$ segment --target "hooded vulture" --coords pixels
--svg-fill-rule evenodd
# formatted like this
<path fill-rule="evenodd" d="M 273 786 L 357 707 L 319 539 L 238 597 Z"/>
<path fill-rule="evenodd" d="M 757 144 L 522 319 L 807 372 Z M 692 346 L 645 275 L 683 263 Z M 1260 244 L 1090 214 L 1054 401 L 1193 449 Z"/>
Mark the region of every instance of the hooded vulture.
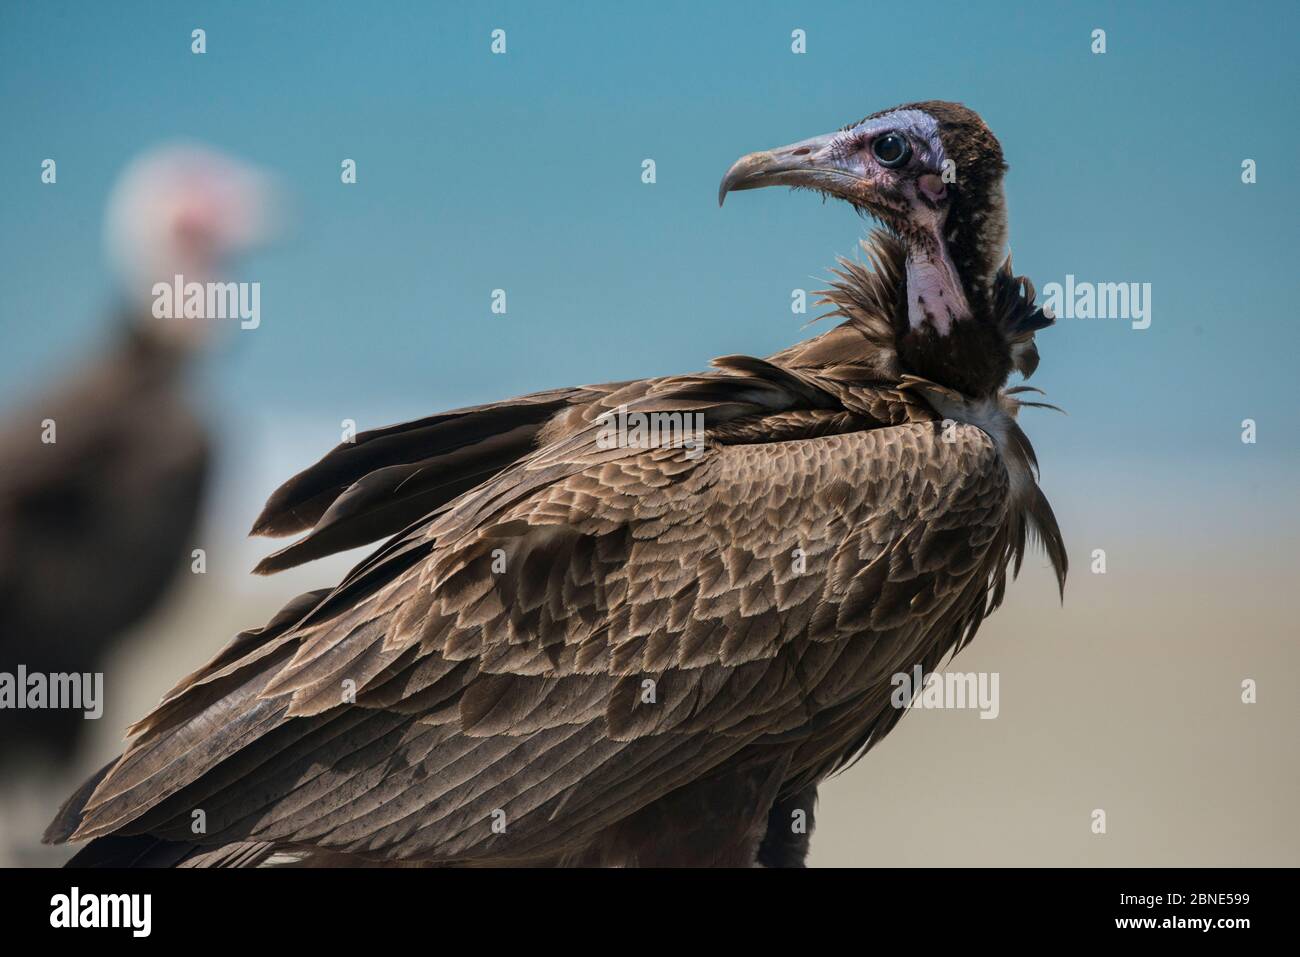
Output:
<path fill-rule="evenodd" d="M 73 861 L 83 865 L 419 864 L 436 865 L 802 865 L 807 849 L 816 786 L 880 740 L 903 714 L 890 703 L 893 674 L 934 667 L 966 643 L 1002 597 L 1032 535 L 1042 542 L 1063 587 L 1067 559 L 1057 525 L 1035 479 L 1035 457 L 1016 420 L 1019 389 L 1004 388 L 1010 372 L 1034 370 L 1034 334 L 1052 320 L 1033 304 L 1033 288 L 1003 263 L 1006 228 L 1001 147 L 977 114 L 951 102 L 923 102 L 883 111 L 834 133 L 741 158 L 723 178 L 720 194 L 772 185 L 810 188 L 852 204 L 885 225 L 866 245 L 871 266 L 842 261 L 825 299 L 842 324 L 767 359 L 728 355 L 704 373 L 543 392 L 369 432 L 336 449 L 274 493 L 253 532 L 303 536 L 259 565 L 265 574 L 380 538 L 388 540 L 335 586 L 300 596 L 263 627 L 243 633 L 132 728 L 128 748 L 70 798 L 45 835 L 49 841 L 89 841 Z M 697 442 L 645 441 L 638 422 L 704 422 Z"/>
<path fill-rule="evenodd" d="M 56 381 L 0 424 L 0 672 L 50 675 L 99 672 L 116 641 L 155 606 L 190 555 L 210 462 L 210 438 L 186 395 L 189 373 L 207 333 L 202 322 L 154 318 L 150 298 L 152 284 L 180 273 L 199 282 L 209 278 L 261 236 L 266 195 L 259 174 L 223 156 L 195 147 L 171 147 L 147 153 L 133 162 L 114 189 L 108 208 L 106 237 L 123 292 L 108 345 L 73 373 Z M 83 723 L 82 709 L 8 710 L 0 711 L 0 758 L 6 762 L 36 758 L 66 761 L 74 751 Z"/>

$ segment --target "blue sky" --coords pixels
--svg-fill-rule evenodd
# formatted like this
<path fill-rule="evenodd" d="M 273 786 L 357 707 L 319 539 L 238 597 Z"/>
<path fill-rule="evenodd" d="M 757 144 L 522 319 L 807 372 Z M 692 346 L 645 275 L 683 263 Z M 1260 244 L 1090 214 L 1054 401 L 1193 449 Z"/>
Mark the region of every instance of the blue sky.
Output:
<path fill-rule="evenodd" d="M 0 156 L 0 252 L 6 291 L 0 299 L 0 400 L 6 404 L 99 340 L 114 288 L 100 246 L 104 196 L 127 161 L 144 148 L 177 138 L 202 140 L 274 170 L 291 189 L 296 232 L 244 266 L 244 277 L 262 282 L 262 328 L 234 334 L 208 367 L 204 396 L 232 443 L 255 426 L 275 438 L 278 468 L 295 468 L 336 442 L 342 417 L 368 425 L 555 385 L 696 370 L 717 354 L 772 352 L 807 334 L 789 308 L 791 288 L 817 289 L 837 255 L 852 253 L 864 223 L 848 209 L 777 190 L 739 194 L 717 209 L 717 181 L 739 154 L 828 131 L 888 105 L 924 98 L 959 99 L 981 112 L 1005 146 L 1014 264 L 1041 287 L 1072 272 L 1079 280 L 1152 283 L 1152 327 L 1140 332 L 1117 320 L 1065 321 L 1041 337 L 1042 365 L 1034 381 L 1071 415 L 1036 413 L 1026 422 L 1053 481 L 1124 499 L 1134 513 L 1159 505 L 1152 486 L 1191 503 L 1217 498 L 1216 511 L 1280 494 L 1295 512 L 1297 303 L 1296 236 L 1296 4 L 672 3 L 626 4 L 237 3 L 7 4 L 0 8 L 0 87 L 7 135 Z M 40 160 L 58 159 L 58 185 L 40 184 Z M 1240 421 L 1259 421 L 1259 445 L 1240 444 Z M 343 157 L 358 161 L 357 185 L 338 182 Z M 508 54 L 490 55 L 489 32 L 507 30 Z M 506 288 L 509 314 L 492 315 L 489 294 Z M 208 53 L 190 54 L 190 30 L 206 29 Z M 1240 183 L 1242 159 L 1258 161 L 1258 184 Z M 1090 31 L 1106 29 L 1108 53 L 1090 53 Z M 790 53 L 792 29 L 806 30 L 808 53 Z M 658 183 L 641 183 L 641 161 L 656 160 Z"/>

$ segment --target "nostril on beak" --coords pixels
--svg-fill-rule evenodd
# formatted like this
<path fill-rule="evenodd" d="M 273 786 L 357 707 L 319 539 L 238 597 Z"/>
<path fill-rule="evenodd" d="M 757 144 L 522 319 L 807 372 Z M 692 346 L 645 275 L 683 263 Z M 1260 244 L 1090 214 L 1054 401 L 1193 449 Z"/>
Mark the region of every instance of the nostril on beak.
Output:
<path fill-rule="evenodd" d="M 812 150 L 808 147 L 801 147 L 792 151 L 792 155 L 799 156 L 808 155 Z"/>

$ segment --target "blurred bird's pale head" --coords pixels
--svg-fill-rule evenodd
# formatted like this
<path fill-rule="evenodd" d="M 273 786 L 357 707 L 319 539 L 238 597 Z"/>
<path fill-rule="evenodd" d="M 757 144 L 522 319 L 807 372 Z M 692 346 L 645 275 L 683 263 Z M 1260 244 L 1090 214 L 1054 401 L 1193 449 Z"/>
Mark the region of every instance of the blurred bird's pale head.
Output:
<path fill-rule="evenodd" d="M 186 144 L 165 146 L 146 152 L 131 162 L 113 189 L 108 202 L 105 229 L 107 252 L 134 312 L 149 315 L 155 283 L 172 284 L 179 275 L 187 282 L 228 281 L 237 258 L 274 239 L 280 230 L 281 218 L 274 178 L 258 168 L 206 147 Z M 177 326 L 191 330 L 203 323 L 172 323 Z"/>

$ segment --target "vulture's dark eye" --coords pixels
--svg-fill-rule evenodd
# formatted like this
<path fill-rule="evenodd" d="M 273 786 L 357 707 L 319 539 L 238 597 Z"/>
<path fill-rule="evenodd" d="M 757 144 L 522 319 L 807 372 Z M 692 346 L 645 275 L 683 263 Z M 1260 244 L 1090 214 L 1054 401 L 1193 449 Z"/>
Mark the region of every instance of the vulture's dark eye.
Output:
<path fill-rule="evenodd" d="M 873 155 L 884 167 L 892 169 L 899 168 L 906 164 L 911 155 L 911 149 L 906 139 L 898 133 L 887 133 L 875 139 L 872 143 L 871 147 Z"/>

